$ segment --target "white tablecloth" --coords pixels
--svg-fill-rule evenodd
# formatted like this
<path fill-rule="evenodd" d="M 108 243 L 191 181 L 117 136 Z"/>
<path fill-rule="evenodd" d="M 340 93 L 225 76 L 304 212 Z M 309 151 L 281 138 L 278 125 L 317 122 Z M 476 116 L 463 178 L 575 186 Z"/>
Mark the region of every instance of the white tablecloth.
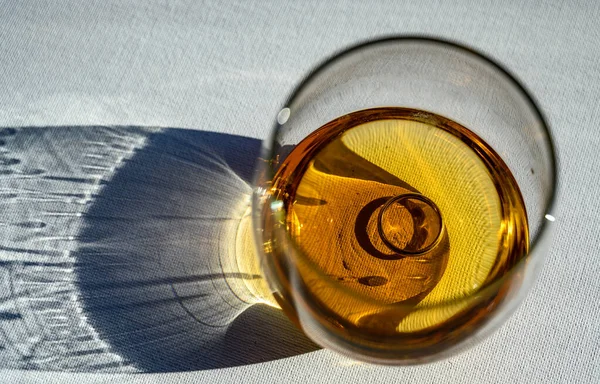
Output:
<path fill-rule="evenodd" d="M 0 252 L 0 382 L 120 382 L 150 383 L 201 382 L 325 382 L 443 382 L 600 383 L 600 156 L 600 6 L 598 2 L 536 1 L 475 2 L 407 1 L 365 2 L 339 1 L 284 2 L 167 0 L 159 1 L 20 1 L 0 2 L 0 125 L 3 172 L 0 187 L 2 210 Z M 81 215 L 101 187 L 109 185 L 118 167 L 149 142 L 149 136 L 168 127 L 218 132 L 260 139 L 266 137 L 278 109 L 292 88 L 315 64 L 349 44 L 388 34 L 423 34 L 456 40 L 480 50 L 497 59 L 519 77 L 538 100 L 547 115 L 556 141 L 560 164 L 560 186 L 555 238 L 539 280 L 515 315 L 491 337 L 474 348 L 446 361 L 415 367 L 384 367 L 356 364 L 325 349 L 274 360 L 215 369 L 126 375 L 129 366 L 101 335 L 83 340 L 89 344 L 79 357 L 100 349 L 104 369 L 81 372 L 48 371 L 37 356 L 47 345 L 50 323 L 29 322 L 26 311 L 58 309 L 54 325 L 60 329 L 60 310 L 80 311 L 74 303 L 80 299 L 77 286 L 56 290 L 63 301 L 44 308 L 40 303 L 24 308 L 21 303 L 47 299 L 37 291 L 15 291 L 20 269 L 14 265 L 42 268 L 48 266 L 35 255 L 49 256 L 25 230 L 44 230 L 38 219 L 41 214 L 61 228 L 43 233 L 44 244 L 65 257 L 77 257 Z M 36 191 L 27 190 L 28 180 L 46 171 L 53 173 L 35 187 L 57 201 L 36 201 Z M 64 199 L 82 206 L 56 218 L 55 205 Z M 55 127 L 66 127 L 40 138 L 22 127 Z M 98 129 L 75 135 L 77 129 L 103 125 L 130 127 L 120 131 Z M 71 273 L 69 266 L 53 265 L 58 271 L 54 278 Z M 75 326 L 94 334 L 94 326 L 83 321 Z M 79 175 L 72 165 L 86 162 L 87 171 Z M 99 152 L 93 150 L 96 141 L 109 148 Z M 92 172 L 98 177 L 86 184 L 85 180 Z M 19 221 L 19 214 L 35 219 Z M 60 195 L 67 189 L 73 196 Z M 59 171 L 71 177 L 55 176 Z"/>

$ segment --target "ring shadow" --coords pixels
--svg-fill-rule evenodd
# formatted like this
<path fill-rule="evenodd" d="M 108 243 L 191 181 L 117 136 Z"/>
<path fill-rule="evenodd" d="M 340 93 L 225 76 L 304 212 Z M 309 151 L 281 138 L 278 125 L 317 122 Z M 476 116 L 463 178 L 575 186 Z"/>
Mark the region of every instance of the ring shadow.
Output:
<path fill-rule="evenodd" d="M 226 229 L 236 225 L 242 216 L 251 192 L 250 183 L 261 142 L 257 139 L 214 132 L 169 128 L 150 134 L 144 146 L 118 168 L 111 180 L 105 183 L 84 216 L 83 225 L 78 238 L 81 247 L 76 251 L 77 263 L 76 273 L 84 314 L 99 336 L 111 346 L 112 351 L 143 372 L 167 372 L 215 369 L 270 361 L 314 351 L 319 348 L 288 320 L 280 310 L 262 304 L 250 305 L 242 301 L 232 292 L 225 279 L 256 279 L 260 276 L 224 272 L 220 263 L 220 256 L 234 240 Z"/>

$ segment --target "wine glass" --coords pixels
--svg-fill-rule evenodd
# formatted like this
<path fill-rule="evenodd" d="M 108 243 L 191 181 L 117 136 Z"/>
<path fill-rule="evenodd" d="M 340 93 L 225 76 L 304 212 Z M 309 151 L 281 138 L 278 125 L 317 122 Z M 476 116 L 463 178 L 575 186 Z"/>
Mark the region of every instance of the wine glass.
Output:
<path fill-rule="evenodd" d="M 258 167 L 252 206 L 254 235 L 263 273 L 282 310 L 316 343 L 363 361 L 385 364 L 414 364 L 445 358 L 473 344 L 500 326 L 522 301 L 540 269 L 552 235 L 557 177 L 555 152 L 548 126 L 540 109 L 525 88 L 508 71 L 484 55 L 456 43 L 432 38 L 407 36 L 375 40 L 349 48 L 321 64 L 298 85 L 280 111 L 269 139 L 265 141 Z"/>

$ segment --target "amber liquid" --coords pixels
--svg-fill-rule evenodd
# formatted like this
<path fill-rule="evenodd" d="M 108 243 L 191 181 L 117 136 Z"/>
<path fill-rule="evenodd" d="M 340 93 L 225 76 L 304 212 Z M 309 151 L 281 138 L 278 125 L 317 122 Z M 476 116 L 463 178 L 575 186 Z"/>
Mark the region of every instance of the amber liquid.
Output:
<path fill-rule="evenodd" d="M 295 317 L 299 306 L 319 317 L 320 322 L 343 337 L 385 342 L 396 338 L 406 345 L 433 345 L 441 341 L 448 342 L 481 323 L 502 300 L 507 287 L 497 289 L 494 294 L 483 298 L 475 294 L 500 277 L 526 255 L 529 241 L 525 208 L 518 186 L 510 171 L 497 153 L 470 130 L 446 118 L 423 111 L 400 108 L 378 108 L 355 112 L 338 118 L 318 129 L 296 146 L 282 162 L 272 184 L 271 194 L 285 215 L 276 219 L 293 240 L 294 250 L 273 232 L 265 243 L 271 256 L 272 268 L 282 285 L 279 301 Z M 390 198 L 406 193 L 419 193 L 433 201 L 441 213 L 444 229 L 439 242 L 434 248 L 422 254 L 406 256 L 384 245 L 377 231 L 377 213 Z M 423 241 L 428 236 L 428 221 L 440 218 L 423 215 L 423 211 L 397 211 L 395 237 L 401 245 Z M 304 301 L 293 308 L 289 303 L 294 289 L 302 289 Z"/>

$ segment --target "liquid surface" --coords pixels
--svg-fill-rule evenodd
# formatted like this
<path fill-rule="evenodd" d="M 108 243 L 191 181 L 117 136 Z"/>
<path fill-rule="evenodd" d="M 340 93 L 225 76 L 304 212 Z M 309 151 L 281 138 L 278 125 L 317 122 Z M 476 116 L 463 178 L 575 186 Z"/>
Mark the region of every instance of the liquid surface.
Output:
<path fill-rule="evenodd" d="M 297 269 L 312 299 L 340 324 L 376 334 L 400 334 L 442 328 L 450 321 L 455 321 L 470 305 L 469 298 L 482 287 L 507 270 L 526 254 L 528 243 L 526 215 L 519 189 L 508 168 L 492 148 L 465 127 L 442 117 L 422 111 L 398 108 L 381 108 L 361 111 L 340 117 L 320 128 L 295 147 L 282 163 L 273 185 L 274 195 L 284 203 L 286 227 L 303 257 L 295 261 Z M 393 197 L 409 193 L 421 195 L 437 205 L 444 227 L 440 233 L 440 217 L 423 202 L 414 201 L 386 210 L 380 225 L 397 248 L 425 249 L 424 244 L 432 243 L 439 232 L 440 238 L 429 251 L 414 255 L 405 255 L 387 246 L 378 232 L 378 217 L 383 206 Z M 469 313 L 470 321 L 478 314 Z"/>

